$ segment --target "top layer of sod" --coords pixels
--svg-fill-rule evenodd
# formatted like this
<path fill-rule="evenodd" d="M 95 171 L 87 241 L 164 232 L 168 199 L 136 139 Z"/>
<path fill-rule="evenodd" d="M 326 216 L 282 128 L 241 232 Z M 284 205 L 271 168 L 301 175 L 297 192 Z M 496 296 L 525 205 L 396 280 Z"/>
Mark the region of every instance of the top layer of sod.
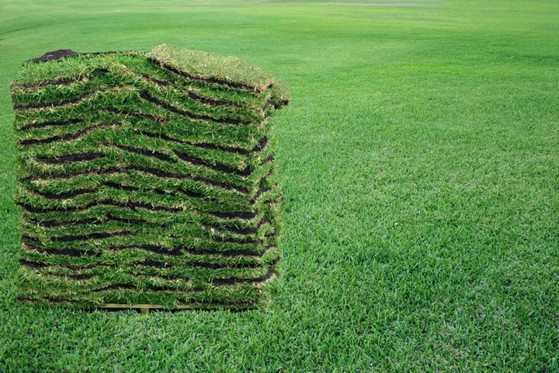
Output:
<path fill-rule="evenodd" d="M 289 93 L 285 86 L 280 82 L 275 81 L 267 71 L 236 57 L 230 56 L 218 56 L 205 52 L 178 48 L 171 45 L 163 44 L 156 47 L 146 55 L 148 59 L 163 67 L 192 79 L 237 88 L 261 92 L 273 85 L 276 100 L 286 105 L 289 100 Z M 60 54 L 61 58 L 51 59 L 46 55 L 28 62 L 21 67 L 18 78 L 12 83 L 14 87 L 48 81 L 52 81 L 89 73 L 96 68 L 91 58 L 101 58 L 108 62 L 112 61 L 118 63 L 118 57 L 124 55 L 145 55 L 140 52 L 111 52 L 104 54 L 92 53 Z M 37 62 L 51 62 L 49 63 L 41 63 L 37 66 Z M 62 59 L 66 59 L 63 63 L 59 63 Z"/>
<path fill-rule="evenodd" d="M 236 57 L 218 57 L 205 52 L 187 50 L 164 44 L 154 48 L 151 52 L 147 54 L 148 58 L 166 67 L 184 74 L 195 79 L 212 81 L 227 85 L 234 87 L 250 89 L 258 92 L 262 92 L 271 85 L 273 80 L 269 73 Z"/>

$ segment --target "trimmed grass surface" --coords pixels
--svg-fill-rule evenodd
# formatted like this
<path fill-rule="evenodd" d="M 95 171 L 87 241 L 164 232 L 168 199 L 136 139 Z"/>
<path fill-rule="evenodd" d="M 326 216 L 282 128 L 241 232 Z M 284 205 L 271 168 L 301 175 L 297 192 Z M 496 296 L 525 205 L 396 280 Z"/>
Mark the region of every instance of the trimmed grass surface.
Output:
<path fill-rule="evenodd" d="M 355 371 L 458 370 L 559 371 L 559 91 L 559 4 L 554 1 L 464 1 L 324 3 L 258 3 L 238 5 L 168 2 L 155 4 L 135 1 L 67 2 L 3 1 L 0 6 L 0 120 L 3 135 L 0 139 L 0 264 L 0 366 L 7 371 L 44 370 L 95 371 L 168 370 Z M 81 312 L 21 305 L 15 301 L 20 209 L 13 204 L 15 147 L 8 83 L 13 80 L 22 61 L 62 47 L 82 51 L 107 50 L 146 50 L 162 42 L 223 55 L 236 55 L 269 71 L 292 88 L 292 103 L 273 118 L 277 165 L 285 197 L 285 238 L 283 242 L 282 285 L 276 289 L 270 312 L 209 312 L 155 313 L 145 317 L 133 312 Z"/>

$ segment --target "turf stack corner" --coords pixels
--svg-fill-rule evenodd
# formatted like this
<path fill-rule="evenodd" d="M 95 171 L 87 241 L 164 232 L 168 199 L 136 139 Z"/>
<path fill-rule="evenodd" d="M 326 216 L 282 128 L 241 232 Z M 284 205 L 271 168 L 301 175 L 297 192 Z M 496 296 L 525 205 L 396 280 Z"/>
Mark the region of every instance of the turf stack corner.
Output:
<path fill-rule="evenodd" d="M 278 245 L 281 194 L 274 173 L 274 157 L 269 138 L 271 113 L 288 102 L 287 90 L 263 70 L 235 58 L 223 57 L 161 45 L 149 52 L 78 53 L 66 50 L 53 52 L 24 64 L 12 90 L 19 158 L 17 201 L 23 208 L 20 259 L 20 300 L 34 302 L 56 302 L 84 307 L 146 304 L 164 308 L 225 309 L 250 309 L 267 306 L 271 288 L 277 277 L 276 270 L 280 256 Z"/>

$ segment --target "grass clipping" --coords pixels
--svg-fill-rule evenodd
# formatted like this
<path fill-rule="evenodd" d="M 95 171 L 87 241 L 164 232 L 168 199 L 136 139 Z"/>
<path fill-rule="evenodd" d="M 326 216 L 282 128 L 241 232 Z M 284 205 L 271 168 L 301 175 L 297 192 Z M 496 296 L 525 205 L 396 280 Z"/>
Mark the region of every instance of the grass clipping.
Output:
<path fill-rule="evenodd" d="M 270 125 L 268 119 L 275 110 L 288 102 L 287 90 L 265 71 L 233 57 L 221 57 L 161 44 L 150 52 L 82 53 L 59 51 L 25 63 L 12 87 L 19 158 L 17 202 L 23 209 L 19 300 L 36 302 L 57 302 L 82 307 L 146 304 L 169 308 L 220 309 L 249 309 L 267 306 L 280 255 L 278 245 L 281 196 L 273 169 L 274 157 L 269 140 Z"/>

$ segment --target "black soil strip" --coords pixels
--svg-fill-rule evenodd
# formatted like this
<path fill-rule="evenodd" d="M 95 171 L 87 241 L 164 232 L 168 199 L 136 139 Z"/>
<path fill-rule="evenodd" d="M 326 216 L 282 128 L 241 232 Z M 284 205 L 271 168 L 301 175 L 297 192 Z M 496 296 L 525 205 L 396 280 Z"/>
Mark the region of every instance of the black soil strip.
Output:
<path fill-rule="evenodd" d="M 220 123 L 237 125 L 240 124 L 250 124 L 250 122 L 240 121 L 242 120 L 231 118 L 214 118 L 207 115 L 191 113 L 187 111 L 177 108 L 165 102 L 158 99 L 147 92 L 143 91 L 138 95 L 143 99 L 161 107 L 167 110 L 191 119 L 207 121 L 215 122 Z"/>
<path fill-rule="evenodd" d="M 101 239 L 116 237 L 129 236 L 134 233 L 131 231 L 117 231 L 115 232 L 96 232 L 87 234 L 50 237 L 50 240 L 54 242 L 62 242 L 83 241 Z"/>
<path fill-rule="evenodd" d="M 171 225 L 170 224 L 164 223 L 157 223 L 149 221 L 143 219 L 133 218 L 123 218 L 115 216 L 111 214 L 107 214 L 107 219 L 114 221 L 116 221 L 128 224 L 146 224 L 163 228 L 167 228 Z"/>
<path fill-rule="evenodd" d="M 242 171 L 235 168 L 228 166 L 224 164 L 218 163 L 213 164 L 207 161 L 200 158 L 193 157 L 184 152 L 180 151 L 174 151 L 175 154 L 181 159 L 186 162 L 207 167 L 208 168 L 215 170 L 219 172 L 231 173 L 240 176 L 245 177 L 251 175 L 253 171 L 253 169 L 249 167 L 245 167 Z"/>
<path fill-rule="evenodd" d="M 133 186 L 124 185 L 114 182 L 104 182 L 103 185 L 111 188 L 119 190 L 132 191 L 138 191 L 143 190 L 142 188 Z M 155 189 L 157 194 L 161 194 L 159 189 Z M 152 191 L 151 188 L 150 191 Z"/>
<path fill-rule="evenodd" d="M 97 277 L 97 275 L 91 274 L 57 274 L 48 273 L 44 274 L 41 275 L 45 276 L 48 276 L 65 279 L 69 278 L 75 280 L 84 280 L 93 279 L 91 278 Z M 20 261 L 21 264 L 30 267 L 37 268 L 41 268 L 41 267 L 36 266 L 41 263 L 32 262 L 24 261 L 26 262 Z M 44 265 L 45 267 L 48 265 Z"/>
<path fill-rule="evenodd" d="M 232 263 L 228 264 L 216 263 L 198 262 L 194 261 L 189 261 L 183 263 L 180 267 L 192 267 L 212 269 L 245 268 L 259 268 L 263 265 L 259 263 L 250 263 L 252 262 L 244 263 Z M 159 268 L 172 268 L 172 266 L 167 263 L 156 261 L 150 259 L 146 259 L 142 262 L 135 263 L 136 265 L 140 265 Z"/>
<path fill-rule="evenodd" d="M 210 269 L 225 269 L 229 268 L 242 269 L 248 268 L 252 269 L 257 268 L 261 268 L 263 265 L 260 263 L 250 263 L 252 262 L 244 263 L 239 263 L 223 264 L 213 263 L 193 262 L 189 262 L 184 265 L 191 267 L 198 267 Z"/>
<path fill-rule="evenodd" d="M 247 212 L 241 211 L 239 212 L 208 212 L 212 215 L 223 219 L 237 219 L 250 220 L 257 216 L 257 211 L 251 212 Z"/>
<path fill-rule="evenodd" d="M 274 161 L 275 157 L 273 153 L 270 153 L 260 164 L 260 166 L 263 166 L 273 161 Z"/>
<path fill-rule="evenodd" d="M 41 263 L 33 261 L 29 261 L 24 259 L 19 259 L 19 263 L 22 265 L 29 267 L 38 269 L 40 268 L 44 268 L 50 266 L 49 264 Z"/>
<path fill-rule="evenodd" d="M 152 192 L 161 195 L 179 195 L 183 194 L 189 197 L 196 198 L 205 198 L 209 200 L 214 200 L 211 198 L 206 196 L 201 193 L 193 191 L 188 190 L 180 189 L 178 194 L 176 191 L 166 191 L 161 189 L 155 188 L 143 188 L 132 186 L 119 184 L 114 182 L 104 182 L 103 185 L 115 189 L 130 191 L 137 191 Z"/>
<path fill-rule="evenodd" d="M 216 242 L 225 243 L 239 244 L 250 245 L 260 246 L 265 242 L 262 240 L 257 240 L 256 238 L 250 237 L 235 238 L 233 237 L 223 237 L 215 236 L 211 239 Z"/>
<path fill-rule="evenodd" d="M 153 310 L 172 311 L 194 311 L 198 310 L 211 311 L 222 311 L 224 307 L 236 307 L 228 311 L 231 312 L 240 312 L 252 309 L 256 306 L 253 302 L 244 301 L 238 302 L 213 300 L 209 301 L 191 301 L 190 298 L 181 298 L 177 300 L 181 302 L 179 305 L 184 307 L 188 306 L 192 306 L 192 308 L 186 309 L 177 309 L 169 308 L 171 309 L 162 308 Z M 37 298 L 20 296 L 16 299 L 21 302 L 37 303 L 46 301 L 54 303 L 67 303 L 71 304 L 81 302 L 78 300 L 48 296 L 38 297 Z M 203 289 L 193 289 L 193 292 L 198 292 L 203 291 Z M 112 309 L 107 309 L 104 311 L 115 311 Z M 132 306 L 128 309 L 135 310 Z M 129 308 L 122 308 L 125 310 Z M 138 308 L 137 311 L 141 311 Z"/>
<path fill-rule="evenodd" d="M 54 303 L 77 303 L 80 301 L 71 299 L 58 297 L 50 296 L 45 296 L 37 298 L 18 296 L 20 297 L 17 297 L 18 300 L 24 302 L 37 302 L 46 301 Z"/>
<path fill-rule="evenodd" d="M 270 189 L 266 189 L 262 187 L 262 184 L 267 181 L 273 172 L 273 168 L 272 168 L 260 179 L 259 184 L 260 185 L 259 189 L 251 199 L 250 202 L 253 205 L 258 201 L 262 194 L 266 192 L 270 191 Z"/>
<path fill-rule="evenodd" d="M 249 177 L 255 170 L 253 167 L 248 166 L 241 170 L 219 163 L 213 164 L 209 162 L 202 159 L 192 157 L 185 153 L 179 151 L 175 151 L 175 154 L 184 161 L 199 165 L 207 167 L 217 171 L 226 173 L 233 174 L 243 177 Z M 274 155 L 270 154 L 267 158 L 262 161 L 259 165 L 261 167 L 266 165 L 274 160 Z M 267 174 L 261 178 L 265 178 L 269 175 Z"/>
<path fill-rule="evenodd" d="M 180 196 L 185 195 L 194 198 L 203 198 L 211 201 L 215 201 L 213 198 L 205 196 L 198 192 L 181 189 L 177 191 L 167 191 L 156 188 L 143 188 L 132 186 L 124 185 L 114 182 L 102 182 L 102 185 L 113 189 L 129 191 L 140 191 L 153 193 L 161 195 L 171 195 Z M 82 195 L 97 192 L 97 189 L 77 189 L 63 193 L 55 193 L 28 188 L 27 189 L 48 199 L 55 200 L 61 200 L 71 198 Z"/>
<path fill-rule="evenodd" d="M 261 227 L 266 224 L 270 224 L 269 217 L 263 216 L 256 226 L 252 227 L 242 228 L 234 226 L 229 226 L 212 223 L 213 224 L 207 223 L 203 223 L 204 227 L 208 229 L 215 229 L 221 231 L 226 231 L 231 233 L 243 235 L 256 234 Z"/>
<path fill-rule="evenodd" d="M 254 152 L 260 151 L 267 145 L 268 141 L 267 137 L 263 137 L 263 138 L 259 140 L 257 144 L 251 150 L 247 150 L 240 148 L 231 146 L 227 146 L 215 144 L 203 143 L 187 143 L 187 144 L 207 149 L 212 149 L 225 151 L 239 154 L 244 155 L 249 155 Z"/>
<path fill-rule="evenodd" d="M 91 290 L 93 292 L 99 292 L 109 290 L 124 290 L 137 289 L 136 286 L 129 284 L 110 284 L 112 285 L 103 286 L 103 287 Z"/>
<path fill-rule="evenodd" d="M 141 166 L 128 166 L 127 169 L 130 170 L 143 172 L 152 174 L 159 177 L 181 179 L 190 179 L 194 181 L 197 181 L 224 189 L 229 190 L 236 190 L 242 193 L 247 193 L 250 191 L 246 188 L 229 183 L 218 181 L 203 177 L 196 176 L 192 176 L 168 172 L 152 168 Z"/>
<path fill-rule="evenodd" d="M 174 138 L 165 134 L 147 131 L 138 131 L 139 134 L 149 137 L 158 139 L 162 139 L 168 141 L 180 144 L 206 149 L 217 150 L 244 155 L 249 155 L 253 152 L 260 151 L 265 147 L 268 141 L 266 137 L 262 138 L 259 142 L 253 149 L 249 150 L 244 149 L 232 146 L 221 145 L 208 143 L 198 143 L 186 141 Z"/>
<path fill-rule="evenodd" d="M 232 250 L 226 251 L 205 249 L 177 248 L 169 249 L 161 246 L 150 244 L 129 244 L 125 245 L 118 245 L 107 248 L 104 250 L 111 251 L 117 251 L 129 249 L 141 249 L 163 255 L 178 256 L 183 255 L 183 251 L 196 255 L 214 255 L 226 257 L 243 256 L 258 257 L 262 257 L 271 247 L 266 248 L 263 252 L 258 252 L 247 250 Z M 40 248 L 38 242 L 31 238 L 32 239 L 24 239 L 25 248 L 44 254 L 75 256 L 77 257 L 88 256 L 97 257 L 102 254 L 99 252 L 91 251 L 73 248 L 55 249 L 49 248 Z"/>
<path fill-rule="evenodd" d="M 53 126 L 67 126 L 78 123 L 82 121 L 81 119 L 68 119 L 70 120 L 58 121 L 49 121 L 33 123 L 30 123 L 20 127 L 20 130 L 35 129 L 43 128 Z"/>
<path fill-rule="evenodd" d="M 199 255 L 206 255 L 204 254 L 213 255 L 217 255 L 226 257 L 241 256 L 262 257 L 267 250 L 263 252 L 258 252 L 247 250 L 232 250 L 224 251 L 218 250 L 198 249 L 184 248 L 184 250 L 192 254 Z"/>
<path fill-rule="evenodd" d="M 249 201 L 251 205 L 254 205 L 259 199 L 267 190 L 263 189 L 265 188 L 260 187 L 258 191 L 256 193 L 251 199 L 250 201 Z"/>
<path fill-rule="evenodd" d="M 188 91 L 188 97 L 196 101 L 212 106 L 229 106 L 240 107 L 242 106 L 232 102 L 231 102 L 203 97 L 196 94 L 191 91 Z"/>
<path fill-rule="evenodd" d="M 146 259 L 143 261 L 135 263 L 135 265 L 139 265 L 152 267 L 159 268 L 172 268 L 172 266 L 170 264 L 162 262 L 156 261 L 150 259 Z"/>
<path fill-rule="evenodd" d="M 158 123 L 163 123 L 167 122 L 167 118 L 160 117 L 153 115 L 144 113 L 130 112 L 122 109 L 118 109 L 113 107 L 105 107 L 100 110 L 102 110 L 111 113 L 111 114 L 122 115 L 129 117 L 140 119 L 150 120 L 150 121 Z"/>
<path fill-rule="evenodd" d="M 213 77 L 208 77 L 208 78 L 195 75 L 179 70 L 173 67 L 163 63 L 155 59 L 149 58 L 147 59 L 151 61 L 163 69 L 191 80 L 220 85 L 235 89 L 240 89 L 260 93 L 271 87 L 271 83 L 267 85 L 260 87 L 255 87 L 247 84 L 235 82 L 229 82 L 229 81 Z"/>
<path fill-rule="evenodd" d="M 107 268 L 111 268 L 111 266 L 104 265 L 96 263 L 94 263 L 87 265 L 81 265 L 59 264 L 50 264 L 39 263 L 34 261 L 30 261 L 22 259 L 20 259 L 20 263 L 29 267 L 38 268 L 49 267 L 53 266 L 76 271 L 85 270 L 95 268 L 103 267 Z"/>
<path fill-rule="evenodd" d="M 107 122 L 103 122 L 83 129 L 74 133 L 71 133 L 62 135 L 58 135 L 50 137 L 39 139 L 28 139 L 20 140 L 20 145 L 38 145 L 49 144 L 57 141 L 74 140 L 83 136 L 97 129 L 115 126 L 122 126 L 124 123 Z"/>
<path fill-rule="evenodd" d="M 262 108 L 262 111 L 264 111 L 271 106 L 277 107 L 276 106 L 271 99 L 267 99 L 264 104 Z"/>
<path fill-rule="evenodd" d="M 233 184 L 217 181 L 202 177 L 193 177 L 192 179 L 196 181 L 198 181 L 214 186 L 219 187 L 223 189 L 230 190 L 235 190 L 242 193 L 249 193 L 249 192 L 248 188 L 239 186 Z"/>
<path fill-rule="evenodd" d="M 26 83 L 13 85 L 15 88 L 24 89 L 38 89 L 56 85 L 67 85 L 91 79 L 93 76 L 110 72 L 110 70 L 105 68 L 97 68 L 87 75 L 82 75 L 71 77 L 43 81 L 32 83 Z M 205 97 L 199 95 L 189 90 L 186 95 L 193 100 L 210 106 L 237 107 L 241 107 L 241 105 L 233 102 Z M 138 74 L 148 81 L 162 87 L 167 87 L 171 85 L 170 83 L 164 80 L 156 78 L 145 73 L 134 71 L 137 75 Z"/>
<path fill-rule="evenodd" d="M 180 265 L 180 268 L 194 267 L 198 268 L 215 269 L 227 269 L 231 268 L 238 269 L 247 269 L 262 268 L 263 264 L 255 262 L 242 262 L 225 264 L 221 263 L 214 263 L 194 261 L 186 261 Z M 118 267 L 118 265 L 101 265 L 97 264 L 85 265 L 69 265 L 47 264 L 24 259 L 20 259 L 19 264 L 32 268 L 39 269 L 53 266 L 60 267 L 72 270 L 85 270 L 97 267 L 114 268 Z M 145 259 L 142 261 L 130 263 L 134 266 L 143 266 L 164 269 L 171 269 L 177 267 L 167 263 L 149 259 Z M 86 276 L 93 277 L 94 275 L 85 275 L 71 275 L 74 276 Z"/>
<path fill-rule="evenodd" d="M 32 217 L 26 217 L 26 219 L 40 226 L 49 228 L 50 227 L 76 226 L 79 225 L 94 225 L 103 224 L 99 220 L 94 218 L 86 219 L 71 221 L 63 221 L 43 220 L 39 220 Z"/>
<path fill-rule="evenodd" d="M 183 251 L 195 255 L 214 255 L 226 257 L 242 256 L 261 257 L 272 247 L 267 247 L 264 251 L 258 252 L 247 250 L 230 250 L 226 251 L 207 249 L 197 249 L 185 247 L 171 249 L 156 245 L 150 244 L 128 244 L 126 245 L 119 245 L 107 248 L 108 251 L 116 251 L 130 249 L 141 249 L 159 254 L 175 256 L 179 256 L 183 255 Z"/>
<path fill-rule="evenodd" d="M 276 266 L 280 259 L 280 257 L 276 257 L 270 264 L 270 266 L 266 274 L 260 276 L 255 278 L 240 278 L 236 277 L 224 278 L 213 279 L 211 282 L 212 284 L 217 286 L 224 285 L 231 285 L 241 283 L 254 283 L 263 282 L 267 280 L 272 277 L 275 273 Z"/>
<path fill-rule="evenodd" d="M 62 86 L 71 84 L 87 80 L 93 76 L 99 74 L 104 74 L 109 72 L 109 70 L 105 68 L 96 68 L 89 74 L 85 75 L 81 75 L 63 78 L 58 79 L 46 80 L 33 83 L 26 83 L 14 85 L 15 88 L 24 89 L 39 89 L 56 85 Z"/>
<path fill-rule="evenodd" d="M 129 249 L 140 249 L 159 254 L 169 255 L 174 256 L 178 256 L 182 255 L 181 250 L 177 248 L 169 249 L 161 246 L 149 244 L 131 244 L 127 245 L 119 245 L 108 248 L 107 250 L 112 251 L 117 251 Z"/>
<path fill-rule="evenodd" d="M 278 109 L 289 104 L 289 99 L 282 99 L 278 101 L 275 101 L 271 99 L 269 99 L 268 102 L 276 109 Z"/>
<path fill-rule="evenodd" d="M 36 247 L 39 245 L 35 245 L 28 243 L 24 238 L 24 244 L 27 249 L 44 254 L 49 255 L 63 255 L 77 257 L 87 256 L 90 257 L 97 257 L 101 255 L 101 252 L 71 248 L 58 249 L 46 248 L 42 248 Z"/>
<path fill-rule="evenodd" d="M 262 184 L 259 189 L 251 199 L 249 202 L 252 205 L 256 204 L 260 199 L 263 194 L 267 192 L 271 191 L 271 189 L 267 189 L 263 187 L 262 188 Z M 269 172 L 268 175 L 263 178 L 262 181 L 263 181 L 269 176 Z"/>
<path fill-rule="evenodd" d="M 65 274 L 67 275 L 62 275 L 59 277 L 65 277 L 70 278 L 76 280 L 86 280 L 91 279 L 98 276 L 91 274 Z"/>
<path fill-rule="evenodd" d="M 148 150 L 122 145 L 115 144 L 114 147 L 115 146 L 120 149 L 145 156 L 150 157 L 156 158 L 160 160 L 169 162 L 174 163 L 178 162 L 177 161 L 168 155 L 163 153 L 152 150 Z"/>
<path fill-rule="evenodd" d="M 56 79 L 48 80 L 32 83 L 25 83 L 14 85 L 14 88 L 23 89 L 38 89 L 52 86 L 57 85 L 67 85 L 81 81 L 85 79 L 85 76 L 79 77 L 73 76 L 75 77 L 71 77 Z"/>
<path fill-rule="evenodd" d="M 229 101 L 210 98 L 201 96 L 191 91 L 187 91 L 187 96 L 191 99 L 200 103 L 212 106 L 231 107 L 235 107 L 240 108 L 242 106 L 234 102 Z M 139 73 L 143 78 L 155 84 L 163 87 L 167 87 L 171 85 L 169 82 L 156 78 L 144 73 Z"/>
<path fill-rule="evenodd" d="M 153 291 L 170 292 L 193 293 L 203 292 L 205 290 L 201 287 L 194 287 L 187 289 L 182 289 L 172 285 L 167 286 L 163 285 L 148 285 L 145 289 Z M 159 275 L 158 273 L 157 277 L 167 280 L 175 281 L 179 281 L 183 283 L 190 280 L 190 278 L 184 277 L 180 275 L 175 275 L 165 274 Z"/>
<path fill-rule="evenodd" d="M 129 171 L 136 171 L 150 174 L 158 177 L 179 179 L 180 180 L 188 179 L 194 181 L 200 182 L 227 190 L 235 190 L 242 193 L 249 193 L 248 188 L 229 183 L 218 181 L 203 177 L 168 172 L 153 168 L 142 166 L 137 166 L 131 165 L 124 167 L 110 167 L 93 171 L 87 171 L 63 173 L 57 173 L 29 176 L 19 180 L 24 181 L 32 180 L 36 181 L 52 179 L 66 179 L 78 176 L 85 176 L 102 175 L 116 173 L 123 173 Z"/>
<path fill-rule="evenodd" d="M 213 106 L 231 106 L 240 107 L 238 104 L 231 102 L 204 97 L 198 95 L 193 92 L 189 91 L 187 93 L 188 97 L 192 99 L 201 103 Z M 145 79 L 153 83 L 162 87 L 167 87 L 171 85 L 169 82 L 156 78 L 144 73 L 138 73 Z"/>
<path fill-rule="evenodd" d="M 40 226 L 49 228 L 50 227 L 60 227 L 82 225 L 100 225 L 105 224 L 109 221 L 116 221 L 128 224 L 145 224 L 153 226 L 157 226 L 163 228 L 168 228 L 170 225 L 166 223 L 158 223 L 137 218 L 132 218 L 128 217 L 126 218 L 118 217 L 112 214 L 106 214 L 106 220 L 102 220 L 93 218 L 89 219 L 87 218 L 82 220 L 70 221 L 39 220 L 31 217 L 27 217 L 27 219 Z"/>
<path fill-rule="evenodd" d="M 170 83 L 166 81 L 156 78 L 144 73 L 138 72 L 143 78 L 157 85 L 164 87 L 166 87 L 170 85 Z"/>
<path fill-rule="evenodd" d="M 76 303 L 79 301 L 66 298 L 58 297 L 54 296 L 50 296 L 46 295 L 48 296 L 43 296 L 43 299 L 48 300 L 46 301 L 53 302 Z"/>
<path fill-rule="evenodd" d="M 126 55 L 137 55 L 136 52 L 130 51 L 126 52 L 120 51 L 96 51 L 92 52 L 80 52 L 79 55 L 81 57 L 93 57 L 107 55 L 113 55 L 117 54 Z"/>
<path fill-rule="evenodd" d="M 22 242 L 26 244 L 28 246 L 39 246 L 41 245 L 39 241 L 33 237 L 29 236 L 25 234 L 22 234 Z"/>
<path fill-rule="evenodd" d="M 89 161 L 106 157 L 104 153 L 83 153 L 81 154 L 66 154 L 54 157 L 39 156 L 38 155 L 36 159 L 44 163 L 51 164 L 61 164 L 73 162 Z"/>
<path fill-rule="evenodd" d="M 44 197 L 45 198 L 52 200 L 62 200 L 71 198 L 80 195 L 95 193 L 96 191 L 95 189 L 87 188 L 85 189 L 77 189 L 66 192 L 60 193 L 54 193 L 45 191 L 41 191 L 41 192 L 33 190 L 36 193 Z"/>
<path fill-rule="evenodd" d="M 47 208 L 45 207 L 38 207 L 29 205 L 23 202 L 17 203 L 20 205 L 27 211 L 33 213 L 63 212 L 72 212 L 83 211 L 95 206 L 112 206 L 116 207 L 127 208 L 135 212 L 137 208 L 141 208 L 149 210 L 156 211 L 178 212 L 184 209 L 161 206 L 154 206 L 151 204 L 142 202 L 132 201 L 125 203 L 120 202 L 109 199 L 103 199 L 105 200 L 92 201 L 84 205 L 77 207 L 66 207 L 59 206 Z"/>
<path fill-rule="evenodd" d="M 90 97 L 94 95 L 99 93 L 103 93 L 103 90 L 96 90 L 87 93 L 78 97 L 67 99 L 49 102 L 32 102 L 23 104 L 23 103 L 18 104 L 14 104 L 14 109 L 18 110 L 31 109 L 38 109 L 51 108 L 58 107 L 70 104 L 75 104 L 85 100 Z"/>
<path fill-rule="evenodd" d="M 185 293 L 199 293 L 205 290 L 203 288 L 199 288 L 183 289 L 171 286 L 157 285 L 150 285 L 146 287 L 146 290 L 156 291 L 169 292 L 180 292 L 184 294 Z M 188 279 L 183 277 L 178 276 L 174 276 L 172 277 L 166 277 L 166 279 L 175 280 L 179 280 L 188 281 Z"/>
<path fill-rule="evenodd" d="M 268 139 L 267 137 L 262 137 L 251 151 L 254 152 L 260 151 L 264 149 L 268 143 Z"/>

